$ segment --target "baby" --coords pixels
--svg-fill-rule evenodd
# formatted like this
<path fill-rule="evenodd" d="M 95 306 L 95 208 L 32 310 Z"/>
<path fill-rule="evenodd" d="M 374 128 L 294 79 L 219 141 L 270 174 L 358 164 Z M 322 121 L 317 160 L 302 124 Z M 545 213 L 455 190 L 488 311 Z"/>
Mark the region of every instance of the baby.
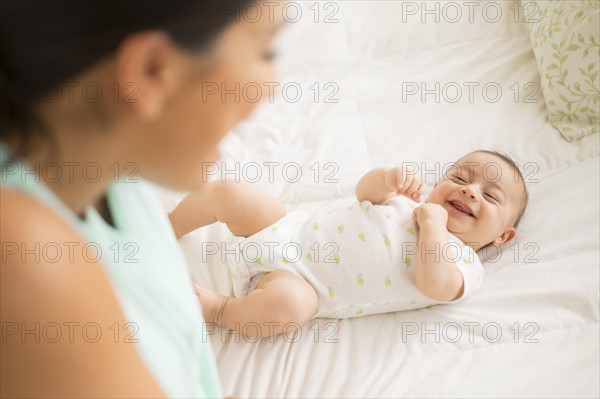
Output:
<path fill-rule="evenodd" d="M 258 336 L 275 335 L 296 328 L 315 317 L 343 318 L 420 308 L 441 303 L 456 303 L 476 291 L 482 283 L 483 268 L 476 252 L 489 244 L 500 246 L 514 239 L 517 233 L 515 228 L 526 207 L 528 196 L 523 177 L 511 159 L 496 152 L 480 150 L 468 154 L 459 159 L 436 184 L 424 203 L 417 202 L 425 191 L 425 183 L 401 167 L 375 169 L 362 176 L 356 187 L 357 203 L 325 207 L 312 214 L 300 212 L 287 213 L 282 202 L 248 185 L 230 182 L 210 182 L 202 189 L 187 196 L 168 216 L 178 238 L 200 227 L 219 221 L 225 223 L 236 239 L 234 243 L 241 256 L 229 262 L 235 297 L 225 297 L 194 284 L 206 321 L 225 325 L 230 329 L 241 332 L 251 322 Z"/>

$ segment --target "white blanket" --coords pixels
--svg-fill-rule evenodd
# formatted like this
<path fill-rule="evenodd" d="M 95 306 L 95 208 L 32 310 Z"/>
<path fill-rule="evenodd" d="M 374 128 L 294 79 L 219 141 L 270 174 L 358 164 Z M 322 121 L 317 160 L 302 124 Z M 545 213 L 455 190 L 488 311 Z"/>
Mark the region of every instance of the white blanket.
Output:
<path fill-rule="evenodd" d="M 279 51 L 280 89 L 287 85 L 274 102 L 263 103 L 252 117 L 234 130 L 221 146 L 228 169 L 239 171 L 241 179 L 254 180 L 256 169 L 263 173 L 256 186 L 281 199 L 291 209 L 312 210 L 327 201 L 351 198 L 356 182 L 368 168 L 410 162 L 429 171 L 425 178 L 432 185 L 443 166 L 469 151 L 482 148 L 506 152 L 520 164 L 530 191 L 529 207 L 520 226 L 518 239 L 483 264 L 487 275 L 478 293 L 458 304 L 345 320 L 315 319 L 297 334 L 256 342 L 220 331 L 205 331 L 213 345 L 225 393 L 241 397 L 599 397 L 599 135 L 568 144 L 547 121 L 538 72 L 518 1 L 489 2 L 426 2 L 431 14 L 424 13 L 424 2 L 349 1 L 316 3 L 320 12 L 316 22 L 314 2 L 296 3 L 303 11 L 300 21 L 289 24 L 278 38 Z M 203 259 L 203 242 L 222 242 L 229 234 L 223 225 L 209 225 L 181 239 L 194 281 L 223 293 L 231 293 L 229 270 L 214 257 Z M 172 209 L 183 193 L 161 192 L 166 209 Z M 297 168 L 303 172 L 298 182 L 293 182 Z M 502 15 L 495 23 L 494 10 L 500 8 Z M 296 87 L 303 93 L 294 103 Z M 455 8 L 462 11 L 462 18 L 456 20 Z M 326 15 L 339 21 L 325 24 Z"/>

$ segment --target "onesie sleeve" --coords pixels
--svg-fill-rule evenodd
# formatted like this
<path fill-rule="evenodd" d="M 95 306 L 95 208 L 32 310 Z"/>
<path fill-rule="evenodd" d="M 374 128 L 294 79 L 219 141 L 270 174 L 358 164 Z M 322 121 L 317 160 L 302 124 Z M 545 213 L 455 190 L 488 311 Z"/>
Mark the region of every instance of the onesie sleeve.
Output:
<path fill-rule="evenodd" d="M 459 271 L 462 275 L 464 284 L 464 290 L 462 296 L 452 301 L 448 301 L 443 303 L 456 303 L 471 295 L 479 289 L 482 283 L 484 276 L 484 270 L 481 262 L 477 254 L 470 246 L 466 245 L 461 241 L 455 237 L 451 236 L 450 244 L 456 249 L 450 252 L 454 253 L 455 257 L 453 259 Z"/>

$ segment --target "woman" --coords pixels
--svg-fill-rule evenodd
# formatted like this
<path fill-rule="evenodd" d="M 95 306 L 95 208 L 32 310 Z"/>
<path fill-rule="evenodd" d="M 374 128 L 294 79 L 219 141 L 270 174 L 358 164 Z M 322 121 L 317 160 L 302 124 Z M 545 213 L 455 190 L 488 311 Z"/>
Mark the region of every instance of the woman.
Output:
<path fill-rule="evenodd" d="M 202 316 L 182 255 L 165 213 L 145 180 L 182 191 L 202 188 L 204 163 L 218 160 L 217 145 L 227 132 L 253 111 L 257 101 L 230 94 L 248 83 L 259 84 L 273 79 L 271 39 L 283 18 L 260 1 L 212 1 L 86 2 L 63 3 L 4 3 L 0 35 L 0 159 L 2 163 L 1 211 L 2 217 L 1 317 L 2 321 L 1 392 L 3 397 L 162 397 L 222 397 L 210 344 L 201 333 Z"/>

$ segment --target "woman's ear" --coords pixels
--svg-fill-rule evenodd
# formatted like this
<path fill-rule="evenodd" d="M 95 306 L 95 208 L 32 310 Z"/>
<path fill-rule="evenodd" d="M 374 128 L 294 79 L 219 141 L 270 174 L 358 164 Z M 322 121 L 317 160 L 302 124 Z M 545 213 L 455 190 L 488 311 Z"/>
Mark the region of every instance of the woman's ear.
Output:
<path fill-rule="evenodd" d="M 173 69 L 175 63 L 171 62 L 173 54 L 170 50 L 171 46 L 168 36 L 158 31 L 148 31 L 132 35 L 123 41 L 116 54 L 116 76 L 123 102 L 127 105 L 139 116 L 147 120 L 156 119 L 162 112 L 170 92 L 174 88 L 176 73 Z"/>
<path fill-rule="evenodd" d="M 511 227 L 503 232 L 500 236 L 493 240 L 493 245 L 498 247 L 512 240 L 517 237 L 517 232 L 515 228 Z"/>

